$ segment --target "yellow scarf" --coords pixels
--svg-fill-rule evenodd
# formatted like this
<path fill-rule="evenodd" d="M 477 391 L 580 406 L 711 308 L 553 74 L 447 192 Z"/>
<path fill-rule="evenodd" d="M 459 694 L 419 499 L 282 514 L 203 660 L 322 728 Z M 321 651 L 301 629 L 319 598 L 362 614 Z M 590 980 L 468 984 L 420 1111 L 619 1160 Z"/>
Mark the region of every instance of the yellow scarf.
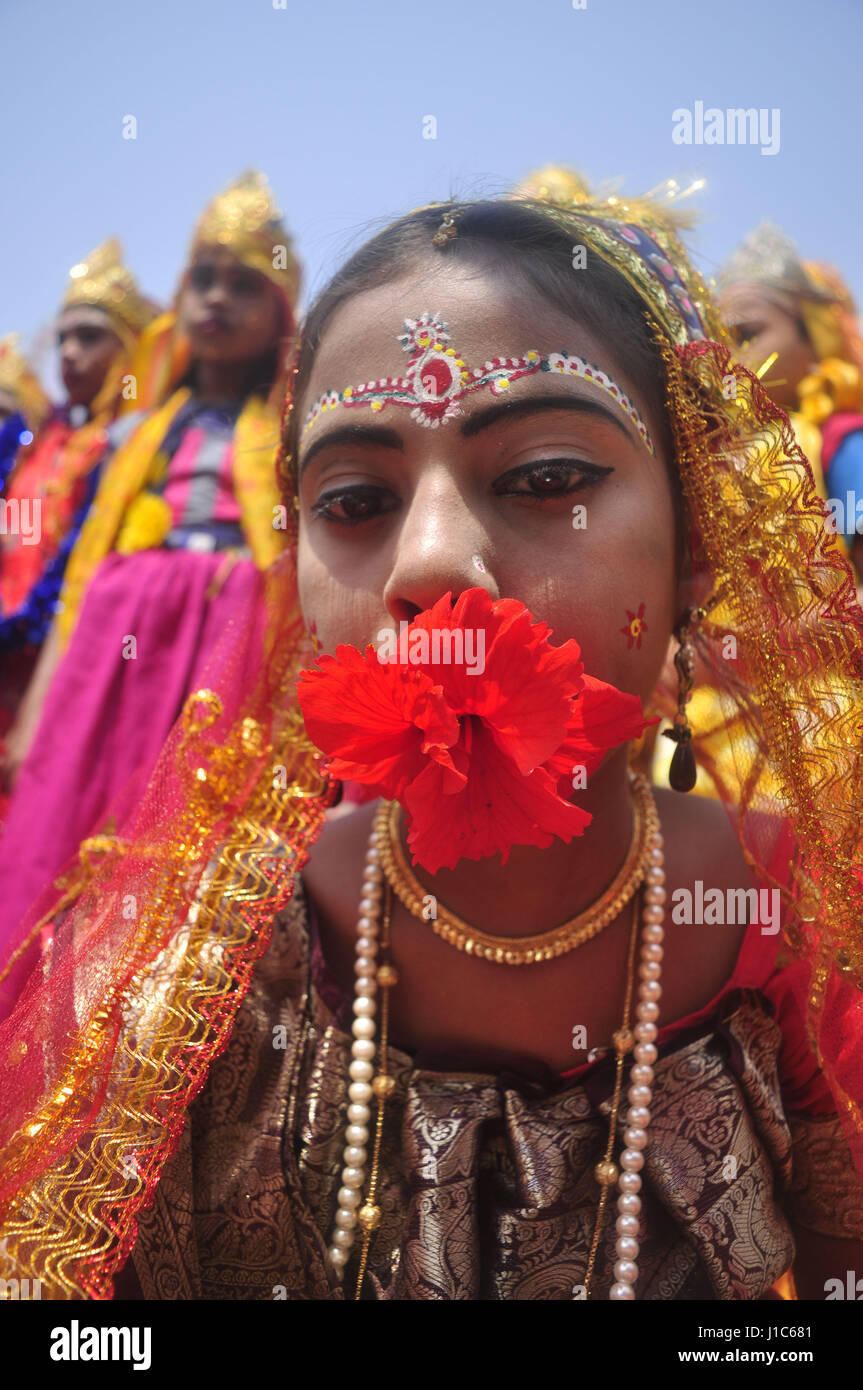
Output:
<path fill-rule="evenodd" d="M 166 403 L 147 417 L 119 447 L 107 465 L 89 513 L 68 562 L 57 620 L 63 650 L 69 643 L 88 586 L 101 562 L 115 549 L 125 553 L 160 545 L 171 525 L 169 512 L 162 499 L 145 493 L 148 483 L 155 481 L 163 464 L 159 451 L 175 417 L 190 398 L 189 389 L 177 390 Z M 286 533 L 274 526 L 280 499 L 276 482 L 275 459 L 279 433 L 278 412 L 257 397 L 249 397 L 235 426 L 233 480 L 243 531 L 257 567 L 264 570 L 283 552 Z"/>

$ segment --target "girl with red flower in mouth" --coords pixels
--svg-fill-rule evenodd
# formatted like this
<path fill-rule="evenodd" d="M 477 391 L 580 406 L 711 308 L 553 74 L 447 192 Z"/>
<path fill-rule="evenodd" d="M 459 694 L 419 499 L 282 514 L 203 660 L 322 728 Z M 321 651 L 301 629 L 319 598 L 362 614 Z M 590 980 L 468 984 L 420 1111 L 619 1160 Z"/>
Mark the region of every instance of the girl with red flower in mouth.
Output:
<path fill-rule="evenodd" d="M 271 574 L 273 627 L 191 700 L 134 825 L 56 928 L 48 978 L 33 979 L 0 1041 L 26 1070 L 49 994 L 75 985 L 77 1034 L 65 1051 L 63 1079 L 99 1073 L 109 1084 L 66 1116 L 53 1072 L 40 1092 L 55 1103 L 51 1136 L 34 1129 L 34 1082 L 18 1090 L 2 1137 L 17 1164 L 7 1198 L 27 1214 L 9 1237 L 14 1267 L 42 1273 L 52 1241 L 64 1239 L 64 1287 L 99 1296 L 132 1251 L 117 1291 L 153 1297 L 452 1299 L 762 1299 L 793 1263 L 800 1297 L 822 1297 L 825 1278 L 860 1259 L 860 1071 L 848 1042 L 859 1032 L 860 925 L 859 838 L 852 811 L 862 776 L 844 723 L 857 718 L 863 634 L 849 569 L 826 535 L 807 466 L 755 379 L 729 357 L 708 293 L 689 265 L 666 216 L 647 203 L 551 205 L 540 196 L 419 209 L 371 239 L 312 305 L 295 369 L 281 467 L 297 548 Z M 735 805 L 687 798 L 691 733 L 685 714 L 694 646 L 752 735 Z M 679 641 L 673 789 L 652 789 L 629 768 L 673 632 Z M 741 911 L 690 921 L 669 906 L 698 883 Z M 98 1150 L 114 1195 L 58 1201 Z M 336 778 L 362 785 L 374 800 L 324 824 Z M 118 926 L 118 908 L 131 892 L 145 905 L 141 927 Z M 817 654 L 842 633 L 844 654 L 823 671 Z M 782 935 L 762 911 L 763 894 L 781 901 Z M 764 791 L 767 767 L 780 774 L 782 805 Z M 722 657 L 728 632 L 738 636 L 738 664 Z"/>

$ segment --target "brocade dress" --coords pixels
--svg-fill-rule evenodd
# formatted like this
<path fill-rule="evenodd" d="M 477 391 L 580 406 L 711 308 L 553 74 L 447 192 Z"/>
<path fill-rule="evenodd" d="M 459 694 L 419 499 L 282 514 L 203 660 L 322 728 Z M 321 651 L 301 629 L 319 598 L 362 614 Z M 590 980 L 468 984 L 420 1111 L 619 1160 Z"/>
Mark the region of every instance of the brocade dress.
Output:
<path fill-rule="evenodd" d="M 178 1151 L 166 1165 L 151 1208 L 143 1213 L 132 1258 L 118 1278 L 116 1296 L 164 1299 L 337 1299 L 354 1296 L 359 1241 L 340 1285 L 328 1260 L 344 1146 L 352 1004 L 329 974 L 318 940 L 315 916 L 299 878 L 294 896 L 275 922 L 271 944 L 258 962 L 230 1041 L 192 1105 Z M 638 1299 L 761 1299 L 791 1264 L 794 1246 L 789 1219 L 829 1236 L 863 1236 L 863 1194 L 827 1088 L 809 1049 L 792 988 L 793 965 L 777 966 L 778 938 L 747 931 L 732 977 L 705 1009 L 661 1029 L 645 1161 Z M 389 1047 L 396 1087 L 386 1107 L 378 1201 L 384 1216 L 372 1240 L 363 1298 L 387 1300 L 571 1300 L 584 1275 L 599 1200 L 593 1170 L 605 1147 L 615 1063 L 607 1056 L 562 1075 L 514 1059 L 508 1072 L 466 1071 Z M 613 1214 L 607 1214 L 590 1298 L 607 1298 L 615 1255 Z"/>

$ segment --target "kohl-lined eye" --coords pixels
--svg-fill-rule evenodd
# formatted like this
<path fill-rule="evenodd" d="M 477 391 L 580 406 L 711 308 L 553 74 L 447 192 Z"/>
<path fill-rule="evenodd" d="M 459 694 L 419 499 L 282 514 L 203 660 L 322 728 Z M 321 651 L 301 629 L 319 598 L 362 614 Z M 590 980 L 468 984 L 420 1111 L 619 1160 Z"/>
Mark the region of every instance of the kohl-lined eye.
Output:
<path fill-rule="evenodd" d="M 494 481 L 493 490 L 497 496 L 516 496 L 541 499 L 565 496 L 597 482 L 614 470 L 609 467 L 570 458 L 537 460 L 510 470 Z"/>
<path fill-rule="evenodd" d="M 198 291 L 204 292 L 210 289 L 216 281 L 216 268 L 208 263 L 197 263 L 191 268 L 188 278 L 190 284 Z"/>
<path fill-rule="evenodd" d="M 354 525 L 371 520 L 395 510 L 399 504 L 399 499 L 388 489 L 368 484 L 363 484 L 335 489 L 325 493 L 310 507 L 312 515 L 341 525 Z"/>
<path fill-rule="evenodd" d="M 82 344 L 87 345 L 92 345 L 103 340 L 106 335 L 106 330 L 96 325 L 81 326 L 76 332 Z"/>

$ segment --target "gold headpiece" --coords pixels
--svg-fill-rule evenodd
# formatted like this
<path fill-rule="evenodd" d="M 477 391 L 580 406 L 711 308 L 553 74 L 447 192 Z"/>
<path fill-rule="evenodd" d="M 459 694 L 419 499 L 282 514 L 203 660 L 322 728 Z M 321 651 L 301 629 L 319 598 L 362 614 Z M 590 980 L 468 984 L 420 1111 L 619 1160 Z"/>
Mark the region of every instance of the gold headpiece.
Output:
<path fill-rule="evenodd" d="M 19 349 L 20 336 L 14 332 L 0 339 L 0 387 L 14 396 L 29 428 L 35 432 L 51 410 L 50 402 L 28 362 Z"/>
<path fill-rule="evenodd" d="M 678 205 L 704 183 L 699 179 L 682 190 L 673 178 L 641 197 L 593 194 L 585 180 L 575 171 L 564 166 L 549 165 L 530 174 L 507 195 L 517 200 L 542 204 L 545 213 L 572 230 L 572 235 L 616 268 L 650 306 L 652 313 L 669 340 L 678 346 L 705 338 L 721 342 L 726 336 L 707 285 L 691 263 L 678 237 L 679 230 L 690 225 L 693 218 Z"/>
<path fill-rule="evenodd" d="M 746 237 L 730 258 L 720 273 L 719 280 L 720 288 L 741 283 L 755 284 L 791 295 L 821 297 L 819 291 L 811 284 L 793 243 L 780 228 L 765 219 Z"/>
<path fill-rule="evenodd" d="M 129 347 L 129 336 L 136 337 L 154 317 L 157 307 L 141 293 L 132 274 L 123 263 L 121 245 L 117 239 L 110 237 L 70 270 L 68 284 L 62 308 L 89 305 L 103 309 L 121 330 L 120 335 Z"/>
<path fill-rule="evenodd" d="M 565 166 L 550 164 L 538 170 L 532 171 L 514 187 L 510 196 L 531 200 L 550 201 L 564 206 L 589 201 L 590 191 L 586 182 L 576 171 Z"/>
<path fill-rule="evenodd" d="M 252 170 L 244 173 L 209 204 L 198 222 L 192 244 L 192 252 L 205 245 L 224 246 L 244 264 L 264 274 L 287 298 L 292 308 L 296 303 L 300 285 L 300 267 L 293 250 L 292 239 L 274 199 L 268 181 L 262 173 Z"/>
<path fill-rule="evenodd" d="M 856 310 L 852 296 L 836 271 L 829 267 L 801 260 L 794 244 L 782 230 L 765 219 L 748 235 L 730 258 L 719 277 L 720 290 L 742 283 L 757 286 L 769 297 L 777 298 L 786 308 L 789 300 L 802 317 L 818 361 L 834 358 L 854 361 L 859 367 L 861 354 L 854 325 Z"/>

